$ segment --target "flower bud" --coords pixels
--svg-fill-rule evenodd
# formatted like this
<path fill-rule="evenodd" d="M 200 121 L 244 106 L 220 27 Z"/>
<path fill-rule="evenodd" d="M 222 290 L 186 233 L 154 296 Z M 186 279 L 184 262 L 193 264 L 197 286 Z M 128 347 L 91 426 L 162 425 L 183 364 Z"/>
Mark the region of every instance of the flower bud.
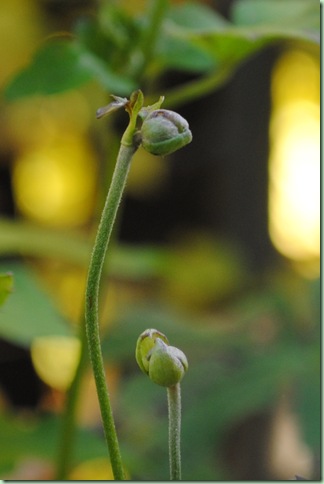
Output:
<path fill-rule="evenodd" d="M 144 120 L 141 129 L 141 136 L 142 146 L 149 152 L 155 155 L 167 155 L 177 150 L 191 142 L 192 136 L 188 123 L 182 116 L 175 112 L 163 109 L 156 109 L 147 115 Z"/>
<path fill-rule="evenodd" d="M 139 366 L 144 373 L 148 374 L 149 365 L 149 361 L 148 356 L 153 348 L 155 344 L 156 339 L 159 338 L 167 344 L 169 344 L 167 337 L 162 333 L 154 329 L 146 329 L 140 336 L 137 341 L 136 350 L 136 360 Z"/>
<path fill-rule="evenodd" d="M 153 382 L 161 386 L 170 387 L 180 382 L 188 368 L 188 364 L 187 359 L 183 352 L 177 348 L 169 345 L 168 341 L 165 335 L 155 330 L 146 330 L 139 338 L 137 342 L 136 353 L 136 360 L 143 372 L 147 374 Z"/>

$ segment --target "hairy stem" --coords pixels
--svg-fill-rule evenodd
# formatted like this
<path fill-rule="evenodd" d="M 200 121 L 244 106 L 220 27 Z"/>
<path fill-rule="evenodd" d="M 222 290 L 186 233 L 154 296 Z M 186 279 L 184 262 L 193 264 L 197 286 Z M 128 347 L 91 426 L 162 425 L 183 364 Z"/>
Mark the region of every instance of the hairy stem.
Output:
<path fill-rule="evenodd" d="M 169 450 L 170 472 L 170 480 L 181 480 L 181 452 L 180 448 L 181 428 L 181 393 L 180 382 L 175 385 L 167 388 L 169 420 Z"/>
<path fill-rule="evenodd" d="M 98 229 L 89 267 L 86 292 L 85 313 L 86 331 L 91 362 L 95 380 L 99 402 L 105 435 L 109 451 L 113 473 L 116 480 L 124 480 L 124 474 L 117 436 L 106 380 L 103 359 L 101 349 L 98 315 L 98 310 L 99 288 L 102 269 L 110 237 L 129 169 L 131 160 L 137 148 L 133 143 L 127 142 L 127 136 L 124 135 L 118 156 L 114 173 Z M 126 130 L 128 135 L 131 130 Z"/>

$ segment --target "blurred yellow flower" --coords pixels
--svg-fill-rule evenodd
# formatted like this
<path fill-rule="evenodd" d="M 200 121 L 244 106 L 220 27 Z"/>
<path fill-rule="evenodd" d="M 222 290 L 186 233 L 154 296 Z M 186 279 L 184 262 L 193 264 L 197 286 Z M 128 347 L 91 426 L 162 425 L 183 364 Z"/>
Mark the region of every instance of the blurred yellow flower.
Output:
<path fill-rule="evenodd" d="M 69 387 L 74 376 L 79 359 L 80 353 L 80 341 L 74 337 L 52 336 L 38 337 L 32 342 L 31 349 L 31 355 L 33 364 L 36 371 L 40 378 L 47 384 L 53 388 L 64 391 Z"/>

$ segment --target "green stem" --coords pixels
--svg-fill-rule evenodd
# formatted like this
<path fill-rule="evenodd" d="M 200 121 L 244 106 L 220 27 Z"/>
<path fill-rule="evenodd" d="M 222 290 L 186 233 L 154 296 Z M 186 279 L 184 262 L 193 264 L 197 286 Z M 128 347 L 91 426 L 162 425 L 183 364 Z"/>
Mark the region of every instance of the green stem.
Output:
<path fill-rule="evenodd" d="M 167 388 L 169 420 L 169 450 L 170 472 L 170 480 L 181 480 L 181 453 L 180 449 L 181 427 L 181 393 L 180 382 L 175 385 Z"/>
<path fill-rule="evenodd" d="M 165 92 L 165 106 L 169 109 L 188 103 L 207 95 L 223 85 L 229 78 L 233 74 L 234 70 L 231 66 L 227 66 L 218 69 L 218 70 L 207 75 L 172 88 Z M 156 93 L 146 97 L 149 104 L 156 96 Z"/>
<path fill-rule="evenodd" d="M 67 395 L 65 410 L 63 417 L 61 439 L 60 437 L 56 480 L 61 481 L 67 479 L 70 468 L 72 458 L 73 446 L 73 442 L 75 437 L 76 425 L 76 413 L 82 378 L 87 365 L 87 343 L 84 325 L 81 323 L 80 330 L 80 355 L 78 365 L 74 377 Z"/>
<path fill-rule="evenodd" d="M 144 77 L 146 69 L 150 62 L 154 53 L 156 44 L 165 14 L 169 5 L 169 0 L 151 0 L 147 18 L 147 28 L 144 30 L 141 41 L 141 50 L 142 58 L 135 68 L 132 76 L 140 83 L 141 79 Z"/>
<path fill-rule="evenodd" d="M 105 435 L 108 447 L 113 473 L 116 480 L 125 480 L 119 446 L 110 401 L 106 380 L 100 341 L 98 314 L 99 287 L 102 269 L 110 237 L 129 169 L 131 160 L 137 148 L 134 144 L 130 142 L 131 129 L 134 123 L 130 123 L 123 137 L 117 160 L 113 177 L 103 211 L 96 238 L 92 254 L 89 268 L 86 292 L 85 311 L 86 330 L 89 350 L 97 391 Z"/>

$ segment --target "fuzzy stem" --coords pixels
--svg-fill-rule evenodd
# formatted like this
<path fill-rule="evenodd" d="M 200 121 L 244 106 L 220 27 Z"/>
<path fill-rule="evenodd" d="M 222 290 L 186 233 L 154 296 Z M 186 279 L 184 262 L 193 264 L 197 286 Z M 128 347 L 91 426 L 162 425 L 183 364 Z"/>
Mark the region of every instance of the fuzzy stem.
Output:
<path fill-rule="evenodd" d="M 131 160 L 137 148 L 134 144 L 130 142 L 130 130 L 131 126 L 129 126 L 123 137 L 117 160 L 115 169 L 97 233 L 89 267 L 86 292 L 85 311 L 85 316 L 86 330 L 89 350 L 97 391 L 105 435 L 108 447 L 113 472 L 115 480 L 125 480 L 119 446 L 110 401 L 106 380 L 103 359 L 101 349 L 98 315 L 98 310 L 99 288 L 102 269 L 110 237 L 129 169 Z"/>
<path fill-rule="evenodd" d="M 181 391 L 180 382 L 175 385 L 167 388 L 169 420 L 169 449 L 170 471 L 170 480 L 181 480 L 181 453 L 180 449 L 181 427 Z"/>

